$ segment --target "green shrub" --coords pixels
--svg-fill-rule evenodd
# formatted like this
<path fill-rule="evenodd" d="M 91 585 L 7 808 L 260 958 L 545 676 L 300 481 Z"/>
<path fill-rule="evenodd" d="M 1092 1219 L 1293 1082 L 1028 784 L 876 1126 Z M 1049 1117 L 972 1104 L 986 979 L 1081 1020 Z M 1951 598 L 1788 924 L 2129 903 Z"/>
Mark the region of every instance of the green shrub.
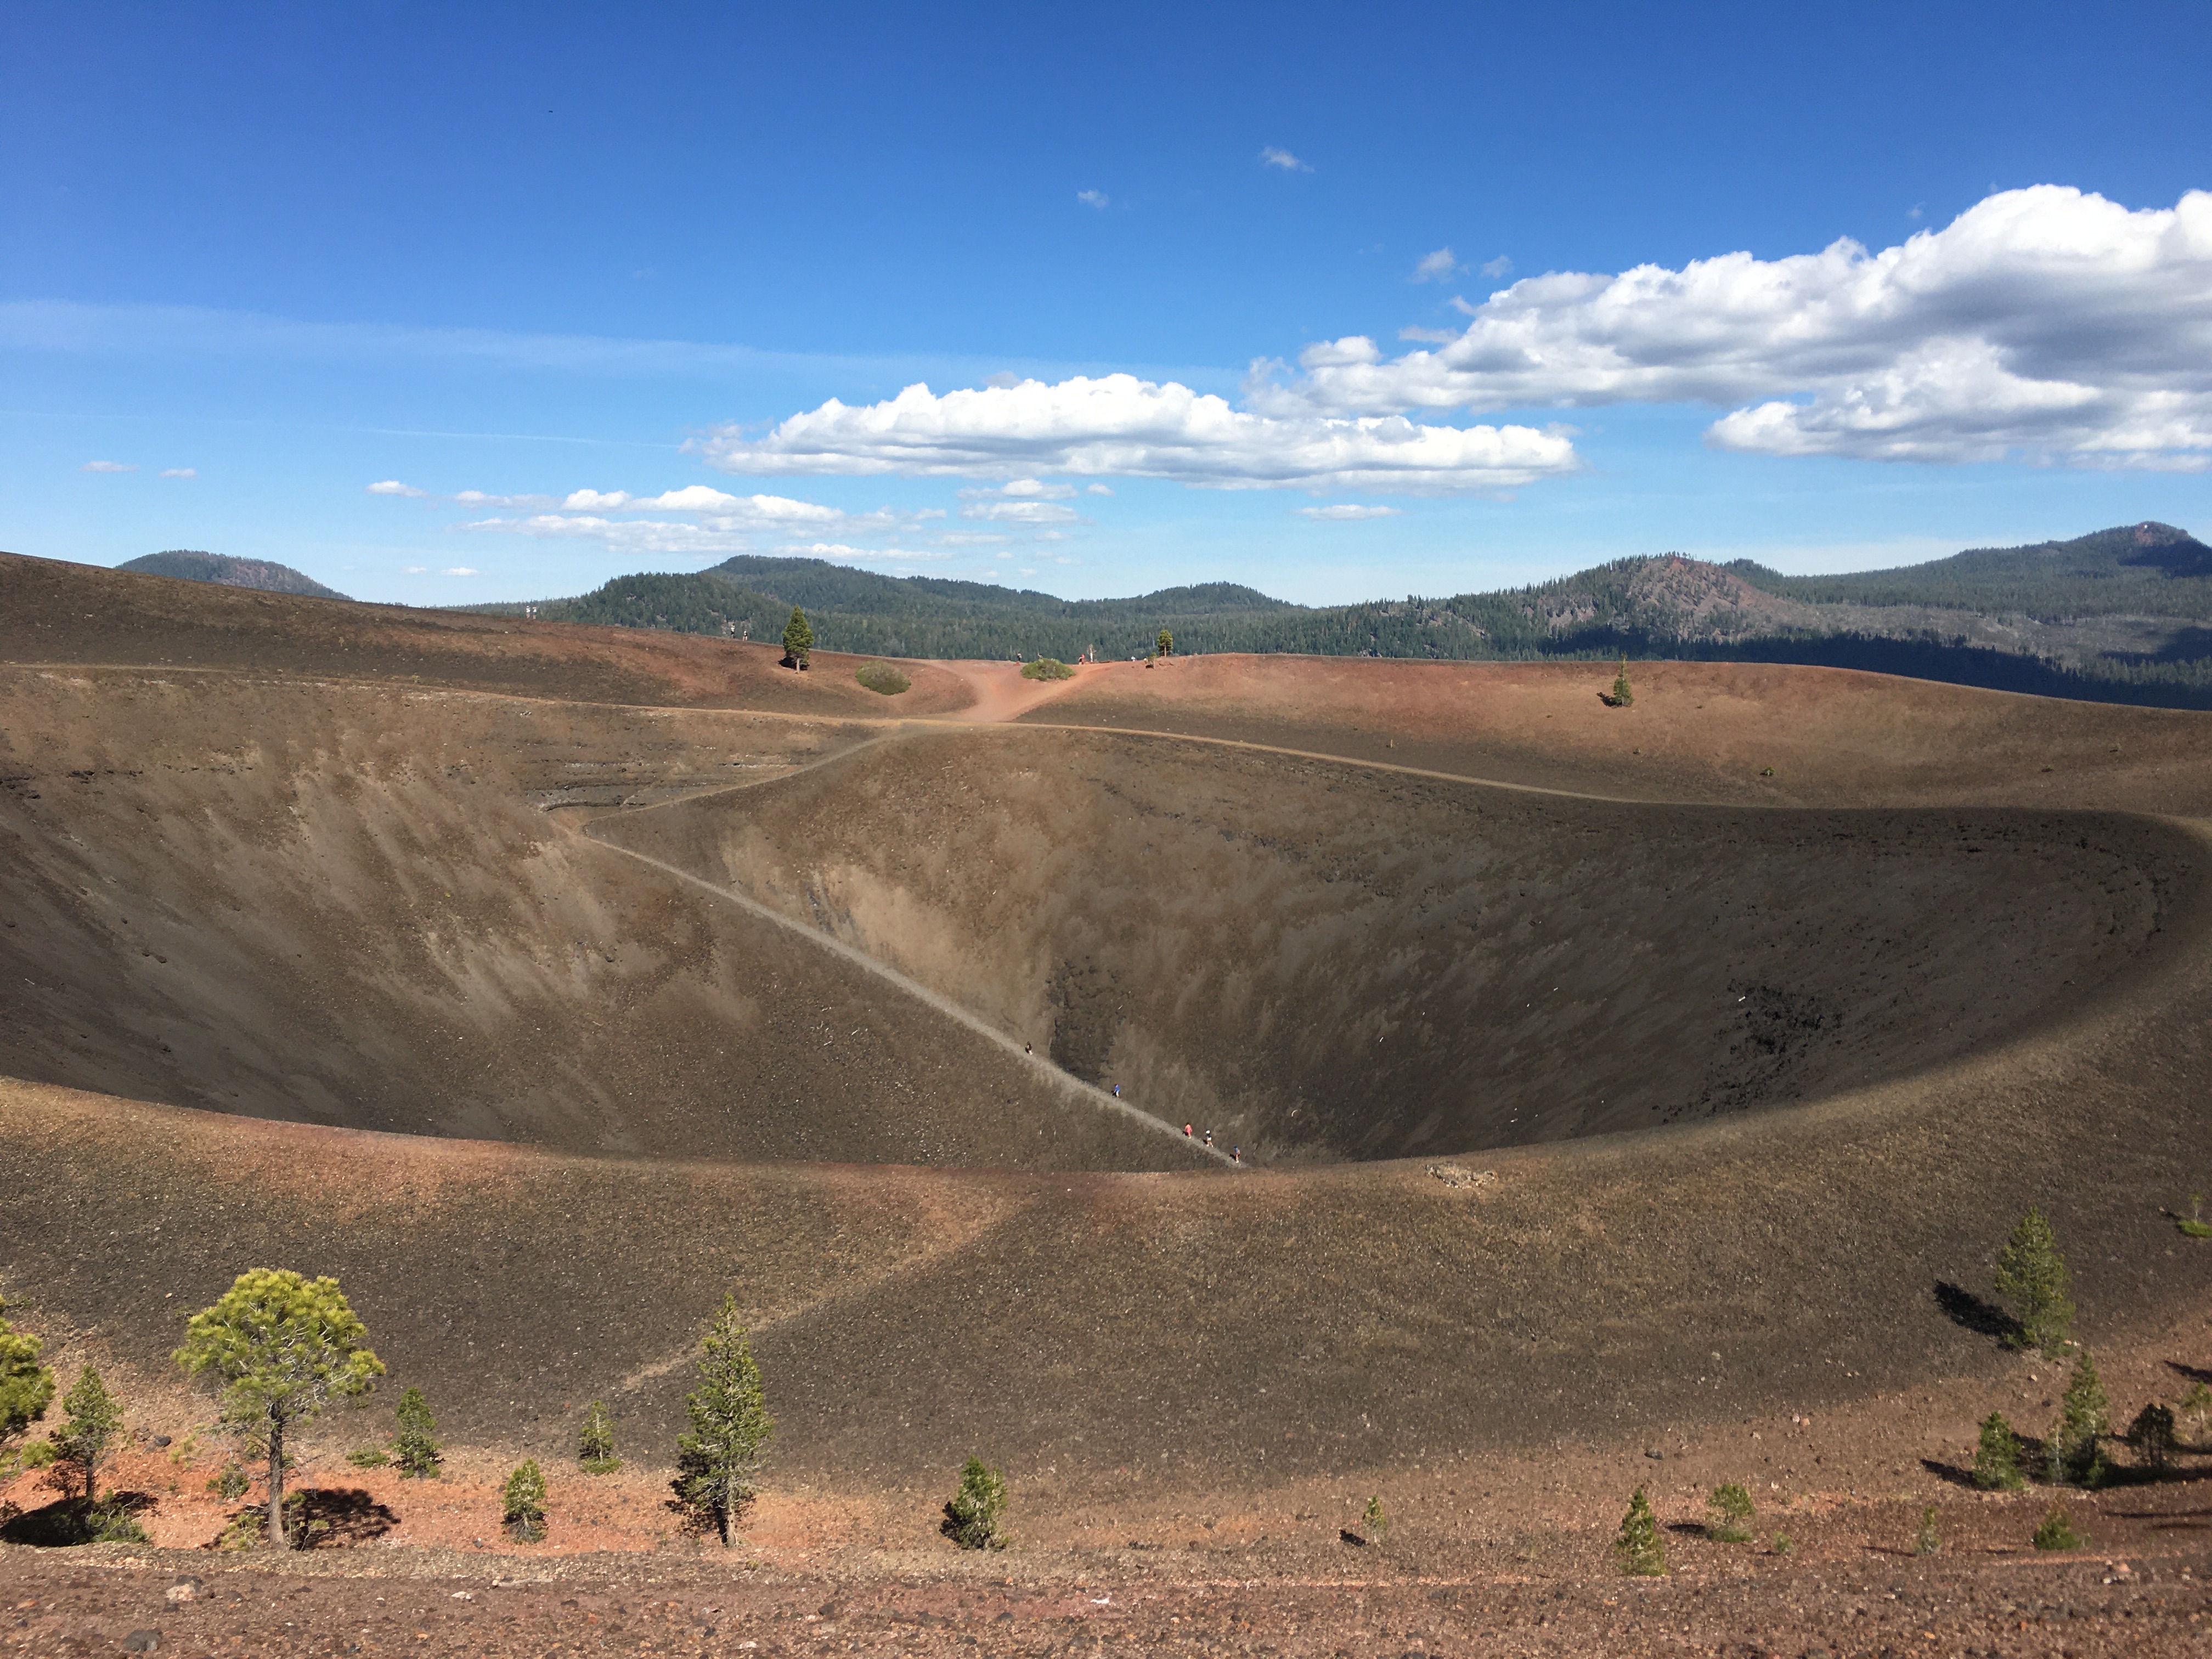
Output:
<path fill-rule="evenodd" d="M 907 676 L 889 664 L 880 661 L 870 661 L 855 670 L 855 678 L 865 688 L 885 696 L 895 696 L 910 690 L 911 681 Z"/>
<path fill-rule="evenodd" d="M 1024 678 L 1038 681 L 1063 680 L 1073 677 L 1075 671 L 1067 664 L 1054 658 L 1042 657 L 1024 665 L 1020 672 Z"/>
<path fill-rule="evenodd" d="M 945 1504 L 942 1531 L 963 1548 L 978 1550 L 1005 1547 L 999 1528 L 1008 1498 L 1002 1473 L 984 1464 L 980 1458 L 971 1455 L 962 1467 L 960 1486 L 954 1498 Z"/>
<path fill-rule="evenodd" d="M 347 1455 L 348 1462 L 356 1468 L 371 1468 L 386 1466 L 391 1460 L 383 1449 L 376 1448 L 362 1448 L 349 1451 Z"/>
<path fill-rule="evenodd" d="M 4 1317 L 0 1317 L 0 1446 L 24 1432 L 30 1424 L 41 1419 L 51 1403 L 56 1387 L 52 1370 L 40 1363 L 42 1340 L 27 1333 L 18 1333 Z"/>
<path fill-rule="evenodd" d="M 2069 1330 L 2075 1307 L 2070 1298 L 2070 1275 L 2056 1246 L 2054 1232 L 2038 1209 L 2031 1208 L 2019 1221 L 2000 1256 L 1995 1282 L 1997 1291 L 2018 1304 L 2017 1329 L 2012 1340 L 2015 1346 L 2038 1348 L 2048 1358 L 2056 1358 Z"/>
<path fill-rule="evenodd" d="M 1644 1488 L 1638 1487 L 1634 1492 L 1613 1546 L 1622 1572 L 1627 1576 L 1649 1577 L 1664 1576 L 1668 1571 L 1664 1543 Z"/>
<path fill-rule="evenodd" d="M 2182 1425 L 2185 1426 L 2191 1443 L 2202 1440 L 2208 1420 L 2212 1420 L 2212 1389 L 2199 1382 L 2193 1384 L 2182 1398 L 2177 1408 Z"/>
<path fill-rule="evenodd" d="M 2002 1414 L 1993 1411 L 1982 1425 L 1972 1468 L 1974 1483 L 1985 1491 L 2021 1490 L 2027 1483 L 2020 1467 L 2021 1443 Z"/>
<path fill-rule="evenodd" d="M 250 1486 L 250 1480 L 242 1466 L 234 1460 L 223 1464 L 216 1475 L 207 1482 L 207 1490 L 226 1502 L 234 1502 L 244 1497 Z"/>
<path fill-rule="evenodd" d="M 585 1473 L 596 1475 L 613 1473 L 622 1466 L 616 1452 L 613 1416 L 601 1401 L 592 1401 L 579 1439 L 579 1462 Z"/>
<path fill-rule="evenodd" d="M 434 1478 L 438 1474 L 442 1446 L 434 1437 L 437 1425 L 419 1388 L 410 1387 L 405 1390 L 396 1408 L 396 1431 L 390 1455 L 403 1478 L 416 1479 Z"/>
<path fill-rule="evenodd" d="M 2194 1193 L 2190 1194 L 2191 1212 L 2187 1218 L 2176 1218 L 2179 1230 L 2185 1236 L 2199 1239 L 2212 1238 L 2212 1224 L 2202 1220 L 2203 1194 Z"/>
<path fill-rule="evenodd" d="M 1771 1547 L 1775 1554 L 1786 1557 L 1794 1554 L 1796 1547 L 1794 1540 L 1786 1534 L 1778 1531 L 1773 1536 Z"/>
<path fill-rule="evenodd" d="M 1379 1547 L 1387 1543 L 1390 1523 L 1379 1494 L 1370 1498 L 1364 1511 L 1363 1524 L 1370 1540 Z"/>
<path fill-rule="evenodd" d="M 1709 1519 L 1705 1527 L 1708 1537 L 1717 1541 L 1745 1544 L 1753 1537 L 1754 1507 L 1747 1488 L 1740 1483 L 1729 1483 L 1718 1487 L 1709 1498 Z"/>
<path fill-rule="evenodd" d="M 502 1521 L 512 1536 L 521 1542 L 538 1542 L 545 1536 L 547 1492 L 541 1468 L 535 1459 L 528 1459 L 514 1469 L 505 1482 L 502 1496 Z"/>
<path fill-rule="evenodd" d="M 1915 1554 L 1931 1557 L 1940 1552 L 1941 1541 L 1936 1506 L 1930 1505 L 1923 1509 L 1915 1539 Z"/>
<path fill-rule="evenodd" d="M 40 1439 L 26 1443 L 20 1449 L 18 1455 L 21 1468 L 27 1470 L 40 1469 L 49 1467 L 56 1461 L 57 1454 L 51 1440 Z"/>
<path fill-rule="evenodd" d="M 2069 1551 L 2082 1547 L 2087 1540 L 2071 1526 L 2063 1504 L 2052 1503 L 2033 1536 L 2033 1547 L 2039 1551 Z"/>

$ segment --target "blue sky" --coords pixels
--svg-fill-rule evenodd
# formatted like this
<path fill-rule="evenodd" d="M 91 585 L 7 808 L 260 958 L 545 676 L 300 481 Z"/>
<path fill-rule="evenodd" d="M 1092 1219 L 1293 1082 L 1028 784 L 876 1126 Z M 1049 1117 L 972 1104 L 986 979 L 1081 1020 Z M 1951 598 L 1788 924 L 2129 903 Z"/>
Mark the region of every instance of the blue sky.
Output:
<path fill-rule="evenodd" d="M 1227 579 L 1308 602 L 1486 588 L 1669 548 L 1807 569 L 1863 567 L 2155 518 L 2212 530 L 2212 215 L 2205 7 L 1626 8 L 103 6 L 16 4 L 0 53 L 0 548 L 106 564 L 179 545 L 285 561 L 357 597 L 441 604 L 578 592 L 623 570 L 696 568 L 735 551 L 820 550 L 878 569 L 988 578 L 1084 597 Z"/>

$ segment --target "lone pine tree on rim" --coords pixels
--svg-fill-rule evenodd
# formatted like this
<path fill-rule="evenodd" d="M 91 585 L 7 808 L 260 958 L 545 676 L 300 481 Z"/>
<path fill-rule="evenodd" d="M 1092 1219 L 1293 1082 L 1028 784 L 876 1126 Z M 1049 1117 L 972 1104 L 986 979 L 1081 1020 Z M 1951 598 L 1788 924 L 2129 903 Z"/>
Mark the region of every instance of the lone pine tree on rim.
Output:
<path fill-rule="evenodd" d="M 801 608 L 794 606 L 782 636 L 786 665 L 806 668 L 815 638 L 811 626 Z"/>
<path fill-rule="evenodd" d="M 326 1276 L 310 1281 L 294 1271 L 262 1268 L 242 1273 L 221 1301 L 191 1317 L 174 1359 L 193 1376 L 210 1373 L 222 1385 L 225 1419 L 238 1428 L 264 1433 L 268 1449 L 267 1534 L 278 1547 L 284 1546 L 283 1468 L 287 1430 L 313 1418 L 331 1398 L 356 1396 L 370 1390 L 386 1367 L 366 1345 L 367 1328 L 351 1310 L 336 1279 Z"/>

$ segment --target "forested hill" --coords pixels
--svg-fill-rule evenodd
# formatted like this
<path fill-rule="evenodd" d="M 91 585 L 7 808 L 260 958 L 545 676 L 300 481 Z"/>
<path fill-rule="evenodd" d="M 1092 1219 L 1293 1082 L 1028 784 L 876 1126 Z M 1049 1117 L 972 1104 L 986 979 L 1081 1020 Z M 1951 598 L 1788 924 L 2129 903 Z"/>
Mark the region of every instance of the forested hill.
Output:
<path fill-rule="evenodd" d="M 872 655 L 934 658 L 1127 657 L 1144 653 L 1164 628 L 1179 650 L 1503 659 L 1631 656 L 1747 659 L 1850 666 L 2043 694 L 2185 707 L 2212 707 L 2212 550 L 2171 526 L 2142 524 L 2031 548 L 1972 550 L 1929 565 L 1841 576 L 1788 577 L 1747 561 L 1723 568 L 1674 555 L 1627 558 L 1550 582 L 1515 590 L 1310 609 L 1230 583 L 1175 588 L 1125 599 L 1072 601 L 1031 591 L 926 577 L 891 577 L 811 559 L 733 558 L 702 574 L 623 576 L 585 596 L 529 606 L 541 618 L 778 640 L 793 606 L 805 609 L 820 648 Z M 523 605 L 476 607 L 518 614 Z"/>
<path fill-rule="evenodd" d="M 1920 605 L 1999 614 L 2014 611 L 2046 621 L 2128 614 L 2212 620 L 2212 549 L 2172 526 L 2149 522 L 2096 532 L 2076 539 L 2017 548 L 1971 550 L 1944 559 L 1911 567 L 1838 575 L 1788 577 L 1747 560 L 1726 566 L 1765 592 L 1813 604 L 1848 604 L 1869 606 Z"/>
<path fill-rule="evenodd" d="M 144 556 L 118 565 L 121 570 L 275 592 L 332 599 L 347 597 L 289 566 L 276 562 L 193 550 L 177 550 Z"/>

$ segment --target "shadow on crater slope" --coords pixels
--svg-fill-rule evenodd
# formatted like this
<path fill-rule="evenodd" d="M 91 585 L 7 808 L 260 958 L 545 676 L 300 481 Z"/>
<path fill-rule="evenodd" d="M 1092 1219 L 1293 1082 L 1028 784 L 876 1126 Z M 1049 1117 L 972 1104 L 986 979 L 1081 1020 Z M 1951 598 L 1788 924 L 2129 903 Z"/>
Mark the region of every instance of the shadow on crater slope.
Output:
<path fill-rule="evenodd" d="M 2174 837 L 2156 823 L 2110 816 L 1984 811 L 1783 811 L 1615 804 L 1368 771 L 1345 764 L 1094 732 L 1003 729 L 907 735 L 757 788 L 716 793 L 593 823 L 592 834 L 730 886 L 892 964 L 1090 1080 L 1115 1084 L 1164 1118 L 1199 1122 L 1266 1157 L 1395 1158 L 1586 1135 L 1770 1109 L 1939 1066 L 2078 1004 L 2152 937 Z"/>
<path fill-rule="evenodd" d="M 661 1156 L 1137 1170 L 1191 1167 L 1193 1151 L 850 961 L 572 831 L 561 803 L 623 801 L 783 770 L 866 738 L 869 728 L 772 716 L 550 704 L 444 690 L 15 669 L 0 677 L 0 1071 L 26 1079 L 258 1117 Z"/>

